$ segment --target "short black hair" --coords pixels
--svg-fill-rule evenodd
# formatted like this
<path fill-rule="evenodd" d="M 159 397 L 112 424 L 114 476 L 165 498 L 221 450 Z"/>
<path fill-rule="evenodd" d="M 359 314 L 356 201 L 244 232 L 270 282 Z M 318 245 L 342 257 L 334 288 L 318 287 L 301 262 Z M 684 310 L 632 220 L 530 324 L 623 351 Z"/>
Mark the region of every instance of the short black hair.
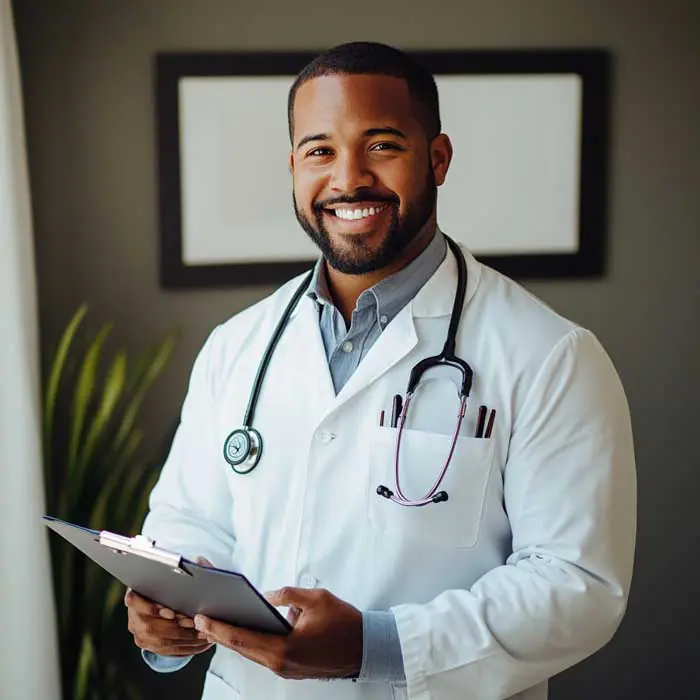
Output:
<path fill-rule="evenodd" d="M 288 121 L 290 140 L 293 139 L 294 102 L 299 87 L 308 81 L 318 77 L 329 75 L 384 75 L 403 79 L 407 84 L 408 90 L 416 108 L 416 114 L 430 141 L 441 133 L 441 123 L 437 85 L 430 71 L 408 54 L 388 45 L 375 42 L 349 42 L 337 46 L 321 53 L 302 69 L 291 86 L 288 98 Z"/>

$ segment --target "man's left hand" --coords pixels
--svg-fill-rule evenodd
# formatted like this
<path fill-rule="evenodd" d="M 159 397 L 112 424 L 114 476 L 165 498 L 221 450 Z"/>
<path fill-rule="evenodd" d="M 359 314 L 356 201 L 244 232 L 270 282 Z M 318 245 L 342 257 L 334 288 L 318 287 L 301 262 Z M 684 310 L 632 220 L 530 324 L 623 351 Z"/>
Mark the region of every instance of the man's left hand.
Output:
<path fill-rule="evenodd" d="M 195 624 L 198 630 L 204 633 L 209 642 L 222 645 L 271 670 L 281 677 L 291 679 L 332 678 L 348 678 L 357 677 L 361 668 L 363 648 L 363 636 L 362 615 L 360 611 L 336 597 L 326 590 L 286 587 L 265 596 L 273 606 L 289 607 L 288 619 L 294 628 L 287 636 L 259 633 L 237 627 L 199 615 L 195 616 Z"/>

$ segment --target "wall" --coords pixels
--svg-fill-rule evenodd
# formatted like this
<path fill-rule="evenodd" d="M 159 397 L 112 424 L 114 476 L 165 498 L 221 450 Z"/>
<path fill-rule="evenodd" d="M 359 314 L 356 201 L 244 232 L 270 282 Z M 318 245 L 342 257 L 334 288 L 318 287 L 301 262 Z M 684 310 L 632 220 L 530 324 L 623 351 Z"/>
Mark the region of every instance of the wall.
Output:
<path fill-rule="evenodd" d="M 615 58 L 611 164 L 609 270 L 603 280 L 528 284 L 529 288 L 561 312 L 596 331 L 612 355 L 628 391 L 635 424 L 639 479 L 639 538 L 636 573 L 628 615 L 609 647 L 553 682 L 552 698 L 698 698 L 700 691 L 697 663 L 699 608 L 691 603 L 698 591 L 698 528 L 692 509 L 700 484 L 697 452 L 691 438 L 699 414 L 700 344 L 698 264 L 700 207 L 700 4 L 696 0 L 655 2 L 635 0 L 502 0 L 498 2 L 433 0 L 410 9 L 404 0 L 359 1 L 350 6 L 276 0 L 200 1 L 16 0 L 15 8 L 24 83 L 37 246 L 43 349 L 47 352 L 76 306 L 87 299 L 94 320 L 115 319 L 119 339 L 135 350 L 175 325 L 185 331 L 178 354 L 148 410 L 150 435 L 160 435 L 176 414 L 193 356 L 210 327 L 272 290 L 265 288 L 165 293 L 158 287 L 156 185 L 151 55 L 165 49 L 313 49 L 356 38 L 383 40 L 409 49 L 550 46 L 601 46 L 611 48 Z M 149 678 L 150 687 L 192 698 L 202 668 L 194 668 L 181 678 Z"/>

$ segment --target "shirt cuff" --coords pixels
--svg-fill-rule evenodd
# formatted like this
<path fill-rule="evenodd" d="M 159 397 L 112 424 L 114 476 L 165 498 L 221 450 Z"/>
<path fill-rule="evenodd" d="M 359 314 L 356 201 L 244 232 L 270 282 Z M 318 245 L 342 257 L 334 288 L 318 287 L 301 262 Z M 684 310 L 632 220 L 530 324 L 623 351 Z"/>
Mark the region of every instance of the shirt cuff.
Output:
<path fill-rule="evenodd" d="M 372 611 L 362 613 L 363 623 L 363 651 L 362 664 L 358 681 L 387 681 L 392 682 L 405 680 L 405 673 L 402 652 L 395 618 L 393 612 Z"/>
<path fill-rule="evenodd" d="M 183 657 L 168 657 L 158 655 L 146 650 L 142 650 L 142 656 L 146 664 L 155 671 L 161 673 L 171 673 L 181 669 L 188 664 L 193 656 Z"/>

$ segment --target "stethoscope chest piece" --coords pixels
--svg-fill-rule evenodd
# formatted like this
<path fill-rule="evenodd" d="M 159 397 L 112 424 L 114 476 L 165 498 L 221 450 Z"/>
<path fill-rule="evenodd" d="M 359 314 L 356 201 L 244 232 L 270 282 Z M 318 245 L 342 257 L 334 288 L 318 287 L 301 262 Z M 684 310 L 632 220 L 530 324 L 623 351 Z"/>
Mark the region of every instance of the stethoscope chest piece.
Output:
<path fill-rule="evenodd" d="M 262 439 L 260 433 L 253 428 L 244 427 L 235 430 L 229 434 L 224 444 L 224 457 L 236 473 L 241 474 L 246 474 L 252 471 L 257 465 L 260 459 L 262 451 Z"/>

